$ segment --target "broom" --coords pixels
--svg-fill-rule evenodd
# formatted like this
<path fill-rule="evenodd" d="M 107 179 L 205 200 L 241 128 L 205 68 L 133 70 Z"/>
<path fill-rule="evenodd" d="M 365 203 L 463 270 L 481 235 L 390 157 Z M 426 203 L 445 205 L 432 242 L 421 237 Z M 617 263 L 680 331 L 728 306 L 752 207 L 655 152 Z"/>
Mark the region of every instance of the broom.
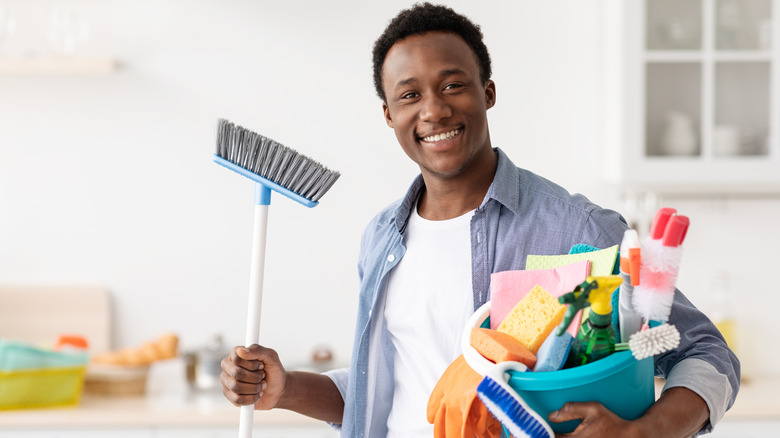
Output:
<path fill-rule="evenodd" d="M 341 173 L 330 170 L 313 160 L 266 137 L 223 119 L 219 119 L 217 131 L 217 148 L 213 158 L 215 162 L 248 178 L 255 181 L 255 207 L 248 304 L 245 346 L 259 343 L 259 335 L 268 212 L 272 190 L 277 192 L 310 208 L 316 206 L 319 200 L 332 186 L 339 177 Z M 239 430 L 239 438 L 249 438 L 252 434 L 254 405 L 241 406 Z"/>

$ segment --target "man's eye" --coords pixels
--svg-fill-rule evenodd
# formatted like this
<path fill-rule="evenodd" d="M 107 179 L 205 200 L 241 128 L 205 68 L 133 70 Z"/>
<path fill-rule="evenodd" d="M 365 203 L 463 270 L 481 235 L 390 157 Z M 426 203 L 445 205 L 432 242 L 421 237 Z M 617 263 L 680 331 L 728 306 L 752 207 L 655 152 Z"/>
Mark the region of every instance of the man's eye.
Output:
<path fill-rule="evenodd" d="M 447 84 L 444 88 L 444 90 L 449 90 L 459 88 L 463 85 L 456 83 L 452 83 L 454 84 Z"/>
<path fill-rule="evenodd" d="M 418 95 L 417 93 L 413 92 L 408 92 L 410 93 L 406 93 L 401 96 L 401 99 L 412 99 L 417 97 Z"/>

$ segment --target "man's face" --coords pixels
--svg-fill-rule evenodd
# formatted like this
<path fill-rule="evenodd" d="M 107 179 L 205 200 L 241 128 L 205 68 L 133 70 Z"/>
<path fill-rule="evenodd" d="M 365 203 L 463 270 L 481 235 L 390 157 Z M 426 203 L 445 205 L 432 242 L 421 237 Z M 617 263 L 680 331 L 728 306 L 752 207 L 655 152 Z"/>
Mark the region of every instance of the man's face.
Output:
<path fill-rule="evenodd" d="M 388 125 L 394 129 L 397 139 L 407 155 L 420 166 L 422 172 L 443 179 L 449 179 L 462 175 L 480 152 L 484 154 L 491 149 L 486 112 L 495 102 L 495 86 L 492 81 L 482 84 L 476 55 L 463 39 L 455 34 L 442 32 L 429 32 L 424 34 L 407 37 L 392 46 L 386 57 L 382 72 L 383 87 L 387 98 L 382 108 Z"/>

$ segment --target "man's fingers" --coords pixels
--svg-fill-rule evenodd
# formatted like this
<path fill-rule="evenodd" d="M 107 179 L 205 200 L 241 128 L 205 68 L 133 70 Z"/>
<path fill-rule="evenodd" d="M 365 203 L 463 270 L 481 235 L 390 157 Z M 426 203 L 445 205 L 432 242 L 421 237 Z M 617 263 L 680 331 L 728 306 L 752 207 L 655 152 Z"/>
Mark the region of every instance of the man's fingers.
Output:
<path fill-rule="evenodd" d="M 551 412 L 548 416 L 549 421 L 556 423 L 579 419 L 584 419 L 598 414 L 601 404 L 597 402 L 566 402 L 559 410 Z"/>
<path fill-rule="evenodd" d="M 258 383 L 246 383 L 233 379 L 224 371 L 220 377 L 223 388 L 223 393 L 230 402 L 237 406 L 249 405 L 254 404 L 262 397 L 263 393 L 268 384 L 263 380 Z"/>

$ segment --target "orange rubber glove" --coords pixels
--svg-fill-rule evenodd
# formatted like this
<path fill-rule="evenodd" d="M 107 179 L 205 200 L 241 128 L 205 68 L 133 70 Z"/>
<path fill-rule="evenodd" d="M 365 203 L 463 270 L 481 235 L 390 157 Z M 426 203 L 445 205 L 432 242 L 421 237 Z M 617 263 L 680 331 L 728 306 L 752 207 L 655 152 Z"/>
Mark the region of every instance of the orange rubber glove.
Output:
<path fill-rule="evenodd" d="M 470 368 L 462 355 L 449 365 L 433 389 L 427 405 L 427 422 L 434 424 L 434 438 L 452 438 L 456 437 L 469 438 L 477 437 L 482 438 L 497 438 L 501 436 L 502 430 L 501 424 L 487 409 L 477 396 L 476 389 L 483 377 Z"/>

